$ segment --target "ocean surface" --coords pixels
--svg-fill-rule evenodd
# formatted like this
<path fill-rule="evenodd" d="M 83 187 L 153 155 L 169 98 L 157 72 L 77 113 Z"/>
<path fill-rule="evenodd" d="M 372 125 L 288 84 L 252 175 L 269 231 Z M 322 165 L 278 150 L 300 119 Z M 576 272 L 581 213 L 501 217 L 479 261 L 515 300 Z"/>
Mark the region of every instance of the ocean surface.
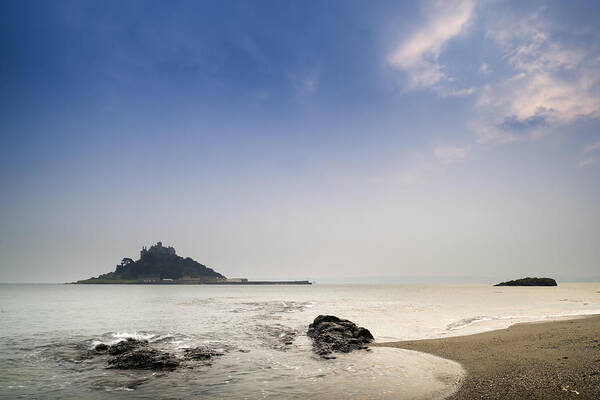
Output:
<path fill-rule="evenodd" d="M 320 359 L 312 354 L 310 340 L 306 336 L 307 325 L 319 314 L 330 314 L 349 319 L 371 330 L 377 341 L 446 337 L 473 333 L 506 327 L 514 323 L 563 318 L 568 316 L 600 313 L 600 284 L 561 284 L 557 287 L 495 287 L 488 285 L 347 285 L 269 286 L 40 285 L 0 284 L 0 398 L 47 399 L 117 399 L 121 398 L 190 399 L 441 399 L 453 392 L 465 372 L 459 364 L 429 355 L 400 349 L 380 348 L 341 355 L 333 360 Z M 147 339 L 154 347 L 180 355 L 187 348 L 203 344 L 225 353 L 208 364 L 188 365 L 172 372 L 106 370 L 106 359 L 99 357 L 88 359 L 81 356 L 99 343 L 115 343 L 127 337 Z"/>

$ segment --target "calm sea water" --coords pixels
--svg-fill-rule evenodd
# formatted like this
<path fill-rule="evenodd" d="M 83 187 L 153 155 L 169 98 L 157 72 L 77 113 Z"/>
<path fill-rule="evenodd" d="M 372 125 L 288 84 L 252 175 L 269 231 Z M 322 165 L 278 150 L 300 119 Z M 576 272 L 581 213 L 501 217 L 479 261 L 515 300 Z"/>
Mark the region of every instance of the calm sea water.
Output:
<path fill-rule="evenodd" d="M 404 350 L 379 348 L 342 355 L 334 360 L 322 360 L 312 355 L 310 342 L 306 335 L 307 326 L 318 314 L 332 314 L 349 319 L 370 329 L 378 341 L 442 337 L 466 334 L 505 327 L 517 322 L 562 318 L 566 316 L 600 313 L 600 284 L 565 284 L 552 288 L 513 288 L 484 285 L 337 285 L 289 286 L 207 286 L 17 285 L 0 285 L 0 397 L 36 399 L 125 398 L 188 399 L 297 399 L 312 398 L 335 399 L 441 399 L 454 391 L 464 372 L 458 364 L 425 354 Z M 164 373 L 108 370 L 103 359 L 82 359 L 80 355 L 100 342 L 113 343 L 127 337 L 146 338 L 157 348 L 179 354 L 188 347 L 204 344 L 226 352 L 210 366 L 197 366 Z M 296 335 L 292 345 L 283 343 L 291 335 Z"/>

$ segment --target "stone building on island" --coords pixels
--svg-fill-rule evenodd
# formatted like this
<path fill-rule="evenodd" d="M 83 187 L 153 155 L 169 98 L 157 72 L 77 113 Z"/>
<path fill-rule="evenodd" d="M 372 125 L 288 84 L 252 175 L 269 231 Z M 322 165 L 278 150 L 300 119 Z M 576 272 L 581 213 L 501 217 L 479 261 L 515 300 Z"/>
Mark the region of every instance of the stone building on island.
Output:
<path fill-rule="evenodd" d="M 165 248 L 159 240 L 156 245 L 152 245 L 149 250 L 144 246 L 140 252 L 140 259 L 149 254 L 152 255 L 176 255 L 176 252 L 173 246 L 166 247 Z"/>

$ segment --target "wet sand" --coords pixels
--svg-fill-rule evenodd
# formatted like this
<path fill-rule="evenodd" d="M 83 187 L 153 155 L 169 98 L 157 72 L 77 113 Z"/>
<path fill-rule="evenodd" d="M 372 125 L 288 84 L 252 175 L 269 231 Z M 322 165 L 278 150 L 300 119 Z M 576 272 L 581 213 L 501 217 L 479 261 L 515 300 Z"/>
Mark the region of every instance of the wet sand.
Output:
<path fill-rule="evenodd" d="M 382 343 L 375 345 L 394 347 L 425 352 L 459 362 L 466 370 L 468 374 L 459 390 L 449 399 L 570 399 L 600 399 L 600 315 L 567 320 L 545 322 L 517 324 L 506 329 L 465 336 L 439 339 Z"/>

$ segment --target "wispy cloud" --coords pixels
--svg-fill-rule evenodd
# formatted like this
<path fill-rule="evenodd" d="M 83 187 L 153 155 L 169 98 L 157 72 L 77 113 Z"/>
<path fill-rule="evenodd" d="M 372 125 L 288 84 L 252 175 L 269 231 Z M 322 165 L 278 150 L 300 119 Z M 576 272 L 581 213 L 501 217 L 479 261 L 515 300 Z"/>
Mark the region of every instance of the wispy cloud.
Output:
<path fill-rule="evenodd" d="M 456 146 L 439 146 L 434 148 L 433 153 L 436 159 L 443 164 L 449 164 L 465 159 L 471 150 L 472 146 L 470 145 Z"/>
<path fill-rule="evenodd" d="M 589 153 L 598 150 L 600 150 L 600 141 L 598 142 L 597 142 L 587 145 L 583 150 L 584 153 Z"/>
<path fill-rule="evenodd" d="M 464 145 L 436 145 L 431 151 L 413 154 L 413 158 L 411 166 L 394 173 L 393 178 L 399 183 L 405 185 L 413 185 L 425 183 L 428 176 L 436 171 L 442 170 L 452 164 L 466 159 L 473 148 L 472 144 Z"/>
<path fill-rule="evenodd" d="M 579 161 L 579 167 L 585 167 L 596 163 L 597 159 L 598 158 L 592 157 L 587 157 L 589 158 L 585 158 Z"/>
<path fill-rule="evenodd" d="M 479 69 L 480 73 L 481 73 L 485 75 L 489 75 L 491 72 L 489 65 L 486 63 L 482 63 Z"/>
<path fill-rule="evenodd" d="M 594 155 L 596 152 L 600 152 L 600 141 L 592 143 L 584 147 L 582 151 L 585 156 L 579 162 L 579 167 L 585 167 L 594 164 L 598 161 L 598 157 Z"/>
<path fill-rule="evenodd" d="M 317 73 L 312 72 L 307 74 L 289 74 L 289 80 L 293 88 L 296 95 L 301 96 L 309 95 L 314 93 L 317 91 L 319 84 L 319 78 Z"/>
<path fill-rule="evenodd" d="M 398 183 L 405 185 L 412 185 L 419 184 L 424 182 L 424 174 L 422 170 L 414 168 L 416 169 L 413 169 L 399 172 L 396 176 Z"/>
<path fill-rule="evenodd" d="M 473 87 L 464 88 L 462 89 L 458 89 L 446 87 L 436 87 L 435 90 L 439 96 L 444 97 L 463 97 L 471 95 L 475 93 L 477 89 Z"/>
<path fill-rule="evenodd" d="M 431 87 L 442 81 L 452 79 L 446 75 L 444 68 L 439 62 L 439 58 L 448 41 L 461 33 L 473 15 L 474 4 L 472 0 L 460 0 L 456 1 L 436 1 L 427 8 L 428 14 L 422 27 L 416 31 L 401 43 L 390 55 L 388 61 L 392 66 L 405 72 L 407 77 L 407 89 L 413 89 Z"/>

